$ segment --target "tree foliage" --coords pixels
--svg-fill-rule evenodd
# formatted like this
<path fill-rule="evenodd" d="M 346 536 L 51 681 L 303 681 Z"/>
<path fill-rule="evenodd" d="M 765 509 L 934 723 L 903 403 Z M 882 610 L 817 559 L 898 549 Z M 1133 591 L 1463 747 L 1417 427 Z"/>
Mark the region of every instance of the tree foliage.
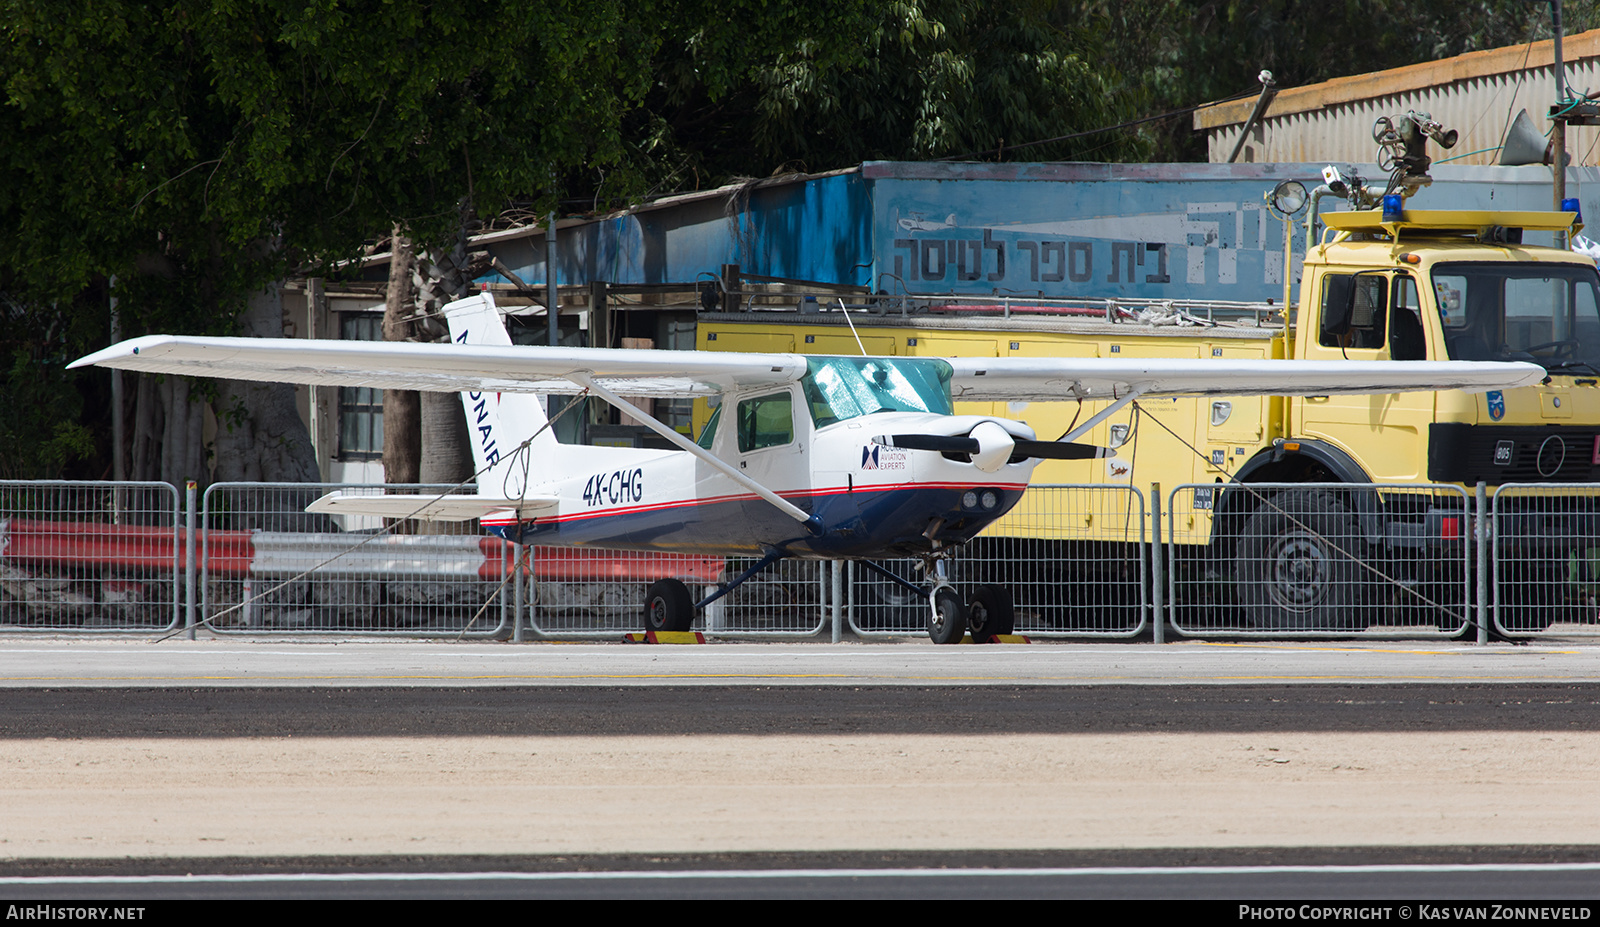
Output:
<path fill-rule="evenodd" d="M 735 177 L 834 169 L 877 158 L 1178 159 L 1203 156 L 1187 117 L 1017 149 L 1023 143 L 1071 135 L 1256 89 L 1255 73 L 1267 67 L 1284 87 L 1549 36 L 1548 5 L 1517 0 L 1258 0 L 679 0 L 185 0 L 0 0 L 0 277 L 0 344 L 43 365 L 103 343 L 113 276 L 124 331 L 232 332 L 251 292 L 295 269 L 328 268 L 402 228 L 424 249 L 446 245 L 458 232 L 463 201 L 485 221 L 512 209 L 536 216 L 564 201 L 608 209 L 650 194 L 709 187 Z M 6 426 L 13 442 L 52 448 L 42 460 L 61 461 L 83 450 L 82 434 L 59 435 L 47 424 Z M 1567 3 L 1567 33 L 1597 25 L 1596 0 Z M 88 415 L 105 414 L 100 388 L 78 385 Z"/>

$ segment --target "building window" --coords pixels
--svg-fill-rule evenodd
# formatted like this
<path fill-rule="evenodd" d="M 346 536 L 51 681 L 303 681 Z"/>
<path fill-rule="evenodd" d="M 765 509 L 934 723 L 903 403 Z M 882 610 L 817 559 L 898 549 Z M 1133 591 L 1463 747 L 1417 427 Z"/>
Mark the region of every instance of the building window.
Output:
<path fill-rule="evenodd" d="M 339 440 L 338 457 L 343 460 L 360 460 L 381 459 L 383 450 L 383 390 L 365 387 L 339 387 Z M 375 314 L 343 313 L 341 317 L 341 339 L 375 341 L 382 340 L 382 317 Z"/>

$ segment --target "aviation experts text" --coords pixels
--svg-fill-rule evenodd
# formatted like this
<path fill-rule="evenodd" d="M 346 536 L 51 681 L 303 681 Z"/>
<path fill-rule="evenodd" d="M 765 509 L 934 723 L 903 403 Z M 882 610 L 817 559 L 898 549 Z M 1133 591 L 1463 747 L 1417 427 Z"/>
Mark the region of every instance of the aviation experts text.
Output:
<path fill-rule="evenodd" d="M 1383 920 L 1462 921 L 1467 920 L 1518 920 L 1591 921 L 1593 913 L 1589 907 L 1516 905 L 1495 904 L 1470 906 L 1425 904 L 1392 906 L 1335 906 L 1331 905 L 1267 906 L 1239 904 L 1238 920 L 1374 921 Z"/>

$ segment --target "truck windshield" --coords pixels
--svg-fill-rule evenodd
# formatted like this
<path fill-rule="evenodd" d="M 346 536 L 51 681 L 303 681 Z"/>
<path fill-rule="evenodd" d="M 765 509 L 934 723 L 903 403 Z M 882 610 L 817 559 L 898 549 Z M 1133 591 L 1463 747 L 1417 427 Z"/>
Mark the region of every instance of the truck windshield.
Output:
<path fill-rule="evenodd" d="M 803 387 L 816 426 L 820 427 L 840 421 L 883 411 L 917 411 L 954 414 L 949 384 L 954 372 L 948 363 L 934 358 L 830 357 L 810 357 Z"/>
<path fill-rule="evenodd" d="M 1600 373 L 1600 280 L 1594 267 L 1572 264 L 1517 264 L 1482 262 L 1440 263 L 1433 268 L 1432 283 L 1448 355 L 1455 360 L 1520 360 L 1537 362 L 1549 369 Z"/>

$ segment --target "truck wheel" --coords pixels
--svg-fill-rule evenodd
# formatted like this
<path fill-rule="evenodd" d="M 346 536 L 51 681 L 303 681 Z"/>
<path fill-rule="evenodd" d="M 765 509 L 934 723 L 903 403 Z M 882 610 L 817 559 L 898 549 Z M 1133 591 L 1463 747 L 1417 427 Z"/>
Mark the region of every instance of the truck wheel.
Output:
<path fill-rule="evenodd" d="M 1363 630 L 1369 623 L 1363 607 L 1368 599 L 1369 578 L 1359 559 L 1366 556 L 1366 545 L 1360 534 L 1358 520 L 1334 494 L 1325 491 L 1285 490 L 1268 500 L 1245 521 L 1236 555 L 1234 574 L 1236 595 L 1251 625 L 1260 629 L 1306 631 Z"/>
<path fill-rule="evenodd" d="M 1500 578 L 1498 625 L 1507 634 L 1547 631 L 1561 608 L 1565 590 L 1565 562 L 1558 563 L 1553 555 L 1540 550 L 1536 559 L 1514 559 L 1503 563 Z"/>
<path fill-rule="evenodd" d="M 1012 597 L 1005 587 L 994 585 L 983 585 L 974 591 L 968 607 L 968 624 L 974 642 L 985 641 L 994 636 L 1014 633 L 1014 610 Z"/>
<path fill-rule="evenodd" d="M 653 583 L 647 591 L 644 613 L 646 631 L 689 631 L 694 618 L 694 601 L 685 584 L 675 579 L 667 578 Z"/>

